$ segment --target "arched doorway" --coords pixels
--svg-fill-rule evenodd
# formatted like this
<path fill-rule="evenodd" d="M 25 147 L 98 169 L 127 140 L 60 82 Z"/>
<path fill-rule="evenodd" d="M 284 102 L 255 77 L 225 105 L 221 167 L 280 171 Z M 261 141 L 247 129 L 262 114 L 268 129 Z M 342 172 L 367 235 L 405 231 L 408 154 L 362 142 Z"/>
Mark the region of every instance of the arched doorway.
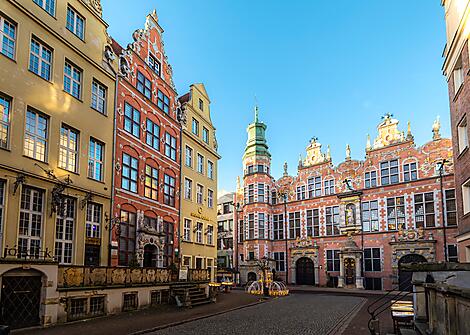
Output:
<path fill-rule="evenodd" d="M 255 272 L 249 272 L 247 276 L 247 280 L 248 282 L 255 281 L 257 280 L 257 276 Z"/>
<path fill-rule="evenodd" d="M 148 244 L 144 246 L 144 255 L 143 266 L 146 267 L 157 267 L 158 261 L 158 248 L 152 244 Z"/>
<path fill-rule="evenodd" d="M 413 272 L 400 269 L 403 264 L 416 263 L 426 263 L 427 261 L 425 257 L 421 255 L 415 254 L 409 254 L 400 258 L 399 263 L 398 261 L 399 281 L 399 288 L 402 292 L 404 290 L 409 291 L 413 290 L 412 289 L 411 280 L 412 282 L 412 276 Z"/>
<path fill-rule="evenodd" d="M 315 283 L 314 272 L 314 264 L 312 260 L 306 257 L 301 257 L 303 258 L 298 259 L 296 263 L 296 284 L 299 285 L 314 285 Z"/>
<path fill-rule="evenodd" d="M 22 328 L 40 325 L 40 313 L 42 282 L 42 273 L 34 270 L 12 270 L 4 274 L 1 278 L 1 290 L 0 303 L 1 307 L 0 318 L 0 323 L 9 326 L 13 329 Z"/>

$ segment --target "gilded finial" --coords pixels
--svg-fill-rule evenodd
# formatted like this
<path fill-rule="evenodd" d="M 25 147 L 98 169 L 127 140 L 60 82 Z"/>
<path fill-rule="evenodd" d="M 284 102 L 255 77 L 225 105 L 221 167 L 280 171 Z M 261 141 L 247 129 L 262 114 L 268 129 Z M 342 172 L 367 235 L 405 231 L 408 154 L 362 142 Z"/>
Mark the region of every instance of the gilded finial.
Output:
<path fill-rule="evenodd" d="M 350 146 L 351 145 L 347 144 L 346 149 L 346 160 L 350 160 L 351 158 L 351 151 Z"/>
<path fill-rule="evenodd" d="M 371 143 L 370 136 L 368 133 L 367 135 L 366 150 L 370 150 L 371 148 Z"/>
<path fill-rule="evenodd" d="M 440 121 L 440 117 L 438 115 L 435 121 L 434 121 L 432 129 L 433 135 L 433 140 L 437 140 L 441 139 L 440 130 L 441 125 Z"/>
<path fill-rule="evenodd" d="M 327 148 L 326 160 L 329 161 L 331 160 L 331 154 L 330 145 L 328 145 Z"/>
<path fill-rule="evenodd" d="M 410 121 L 408 121 L 407 126 L 407 134 L 406 139 L 409 140 L 413 140 L 414 138 L 411 132 L 411 125 Z"/>

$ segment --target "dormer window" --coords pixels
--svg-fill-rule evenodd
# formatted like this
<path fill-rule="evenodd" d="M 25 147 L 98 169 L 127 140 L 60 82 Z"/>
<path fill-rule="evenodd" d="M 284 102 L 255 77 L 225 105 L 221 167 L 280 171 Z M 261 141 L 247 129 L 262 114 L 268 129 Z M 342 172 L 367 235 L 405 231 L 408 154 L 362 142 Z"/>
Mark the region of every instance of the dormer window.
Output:
<path fill-rule="evenodd" d="M 202 99 L 199 99 L 199 108 L 202 112 L 204 109 L 204 104 Z"/>
<path fill-rule="evenodd" d="M 148 60 L 148 64 L 151 69 L 160 77 L 161 75 L 161 65 L 159 61 L 156 58 L 149 54 Z"/>

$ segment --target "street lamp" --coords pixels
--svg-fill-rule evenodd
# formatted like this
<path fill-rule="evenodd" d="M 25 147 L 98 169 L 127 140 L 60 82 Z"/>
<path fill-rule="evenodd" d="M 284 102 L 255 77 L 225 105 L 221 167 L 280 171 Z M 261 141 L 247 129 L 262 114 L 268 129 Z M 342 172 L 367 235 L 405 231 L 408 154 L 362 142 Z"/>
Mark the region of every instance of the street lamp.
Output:
<path fill-rule="evenodd" d="M 444 159 L 436 164 L 438 164 L 439 177 L 440 181 L 441 204 L 441 208 L 442 218 L 441 223 L 443 231 L 444 247 L 444 251 L 445 261 L 449 260 L 448 259 L 447 250 L 446 225 L 444 205 L 443 181 L 444 168 L 446 163 L 448 163 L 448 160 Z"/>

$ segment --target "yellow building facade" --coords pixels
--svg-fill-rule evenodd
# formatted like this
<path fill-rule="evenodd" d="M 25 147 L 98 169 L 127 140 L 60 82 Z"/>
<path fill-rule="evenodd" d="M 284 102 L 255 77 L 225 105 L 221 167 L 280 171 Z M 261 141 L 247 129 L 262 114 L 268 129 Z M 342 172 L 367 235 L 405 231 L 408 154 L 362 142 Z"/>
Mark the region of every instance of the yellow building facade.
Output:
<path fill-rule="evenodd" d="M 211 120 L 210 107 L 210 101 L 206 90 L 203 84 L 194 84 L 190 86 L 190 91 L 179 99 L 185 120 L 182 132 L 181 196 L 180 229 L 180 251 L 182 263 L 182 268 L 197 269 L 209 269 L 211 280 L 215 279 L 217 256 L 217 163 L 220 157 L 217 151 L 217 143 L 215 133 L 215 128 Z"/>
<path fill-rule="evenodd" d="M 56 261 L 60 264 L 89 265 L 108 265 L 109 225 L 105 220 L 110 210 L 112 190 L 112 167 L 115 82 L 116 62 L 107 33 L 107 25 L 102 19 L 100 1 L 80 0 L 5 0 L 0 2 L 0 212 L 1 237 L 0 242 L 1 258 L 10 259 Z"/>

